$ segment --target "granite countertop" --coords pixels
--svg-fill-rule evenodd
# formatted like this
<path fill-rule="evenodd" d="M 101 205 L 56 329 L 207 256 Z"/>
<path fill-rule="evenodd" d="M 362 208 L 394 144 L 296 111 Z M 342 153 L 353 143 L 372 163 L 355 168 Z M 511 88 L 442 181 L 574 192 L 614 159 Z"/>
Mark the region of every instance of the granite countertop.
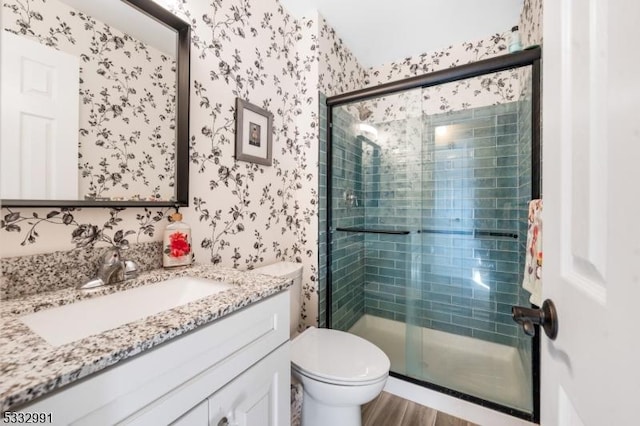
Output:
<path fill-rule="evenodd" d="M 154 270 L 122 283 L 89 291 L 70 288 L 4 301 L 0 305 L 0 412 L 4 412 L 142 352 L 281 291 L 292 285 L 292 280 L 208 265 L 195 265 L 190 267 L 173 270 Z M 222 280 L 234 286 L 230 289 L 107 331 L 70 343 L 55 347 L 49 344 L 19 320 L 20 316 L 34 312 L 149 284 L 180 276 L 189 276 Z"/>

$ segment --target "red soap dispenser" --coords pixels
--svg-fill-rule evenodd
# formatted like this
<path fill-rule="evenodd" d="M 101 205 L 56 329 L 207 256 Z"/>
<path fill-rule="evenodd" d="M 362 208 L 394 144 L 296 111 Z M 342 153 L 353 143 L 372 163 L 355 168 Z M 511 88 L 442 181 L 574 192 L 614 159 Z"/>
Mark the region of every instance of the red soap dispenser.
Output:
<path fill-rule="evenodd" d="M 176 212 L 169 216 L 171 223 L 167 226 L 164 232 L 163 245 L 163 267 L 168 268 L 183 266 L 187 266 L 191 264 L 193 259 L 191 240 L 191 230 L 190 226 L 182 221 L 182 216 L 176 206 Z"/>

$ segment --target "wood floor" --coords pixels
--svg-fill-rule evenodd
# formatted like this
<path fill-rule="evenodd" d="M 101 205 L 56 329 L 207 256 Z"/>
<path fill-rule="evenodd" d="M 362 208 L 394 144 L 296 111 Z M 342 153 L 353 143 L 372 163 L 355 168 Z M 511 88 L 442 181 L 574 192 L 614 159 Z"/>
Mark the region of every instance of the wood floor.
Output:
<path fill-rule="evenodd" d="M 376 399 L 367 404 L 362 407 L 362 426 L 477 426 L 472 423 L 466 421 L 404 399 L 386 392 L 382 392 Z"/>

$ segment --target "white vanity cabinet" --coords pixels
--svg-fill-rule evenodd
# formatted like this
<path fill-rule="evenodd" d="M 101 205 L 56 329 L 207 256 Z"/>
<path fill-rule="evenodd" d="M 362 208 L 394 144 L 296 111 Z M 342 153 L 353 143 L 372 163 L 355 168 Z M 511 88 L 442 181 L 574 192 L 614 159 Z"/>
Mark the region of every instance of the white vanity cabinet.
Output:
<path fill-rule="evenodd" d="M 277 349 L 265 358 L 208 398 L 209 418 L 208 425 L 219 426 L 273 426 L 289 424 L 290 416 L 290 388 L 288 384 L 286 388 L 280 386 L 285 382 L 289 383 L 290 367 L 289 345 Z"/>
<path fill-rule="evenodd" d="M 188 426 L 207 425 L 209 421 L 209 417 L 208 400 L 206 400 L 201 402 L 195 407 L 175 421 L 170 424 L 173 426 Z"/>
<path fill-rule="evenodd" d="M 224 426 L 289 426 L 290 415 L 289 296 L 284 291 L 170 341 L 51 394 L 20 409 L 25 412 L 52 412 L 53 424 L 96 425 L 163 425 L 170 424 L 196 426 L 201 425 Z"/>

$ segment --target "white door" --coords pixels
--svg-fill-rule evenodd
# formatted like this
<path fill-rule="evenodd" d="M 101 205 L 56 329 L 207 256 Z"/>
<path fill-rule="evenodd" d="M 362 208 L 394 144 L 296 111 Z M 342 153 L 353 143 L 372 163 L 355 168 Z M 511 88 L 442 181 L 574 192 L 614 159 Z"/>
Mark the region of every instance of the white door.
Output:
<path fill-rule="evenodd" d="M 544 3 L 543 98 L 544 253 L 543 297 L 555 301 L 559 320 L 559 332 L 555 342 L 542 336 L 541 359 L 541 425 L 639 425 L 638 400 L 640 393 L 640 56 L 635 46 L 640 36 L 640 2 L 635 0 L 550 0 Z"/>
<path fill-rule="evenodd" d="M 29 39 L 1 30 L 1 68 L 0 103 L 1 124 L 0 141 L 0 199 L 41 199 L 76 200 L 78 196 L 79 59 L 75 56 L 62 52 Z"/>

